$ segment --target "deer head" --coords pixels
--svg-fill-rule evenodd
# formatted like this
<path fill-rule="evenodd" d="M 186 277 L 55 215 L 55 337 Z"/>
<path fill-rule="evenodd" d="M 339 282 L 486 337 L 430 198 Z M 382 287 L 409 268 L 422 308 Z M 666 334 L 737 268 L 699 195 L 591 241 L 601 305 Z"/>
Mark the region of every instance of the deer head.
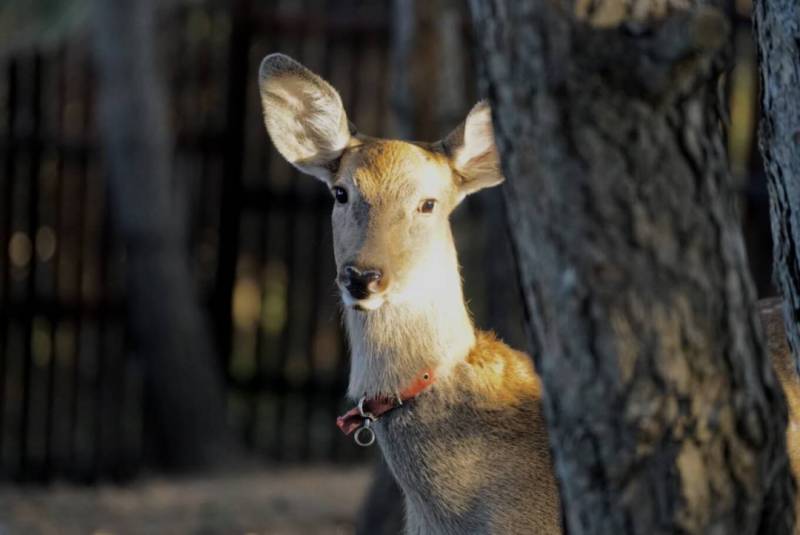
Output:
<path fill-rule="evenodd" d="M 291 165 L 323 182 L 333 195 L 332 224 L 337 277 L 353 352 L 350 394 L 357 397 L 366 392 L 391 392 L 426 364 L 440 365 L 466 355 L 474 341 L 473 329 L 464 305 L 456 255 L 448 215 L 468 194 L 503 182 L 493 135 L 490 107 L 480 102 L 470 111 L 464 123 L 440 142 L 424 143 L 379 139 L 361 135 L 348 120 L 339 95 L 328 83 L 292 59 L 279 53 L 264 58 L 258 76 L 266 128 L 277 150 Z"/>

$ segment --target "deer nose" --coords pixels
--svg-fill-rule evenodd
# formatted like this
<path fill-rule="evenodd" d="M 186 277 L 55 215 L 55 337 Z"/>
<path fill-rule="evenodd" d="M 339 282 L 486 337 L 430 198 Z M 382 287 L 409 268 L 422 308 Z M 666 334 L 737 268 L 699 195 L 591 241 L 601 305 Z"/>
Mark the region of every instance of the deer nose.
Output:
<path fill-rule="evenodd" d="M 376 268 L 359 268 L 353 264 L 346 264 L 343 268 L 340 277 L 340 281 L 355 299 L 366 299 L 370 294 L 382 292 L 385 288 L 385 279 L 381 270 Z"/>

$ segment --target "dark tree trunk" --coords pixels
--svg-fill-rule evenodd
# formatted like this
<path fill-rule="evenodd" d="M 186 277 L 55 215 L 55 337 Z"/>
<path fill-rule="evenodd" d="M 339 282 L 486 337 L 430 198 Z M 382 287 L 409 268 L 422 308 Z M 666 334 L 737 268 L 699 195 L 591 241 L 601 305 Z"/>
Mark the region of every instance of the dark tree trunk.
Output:
<path fill-rule="evenodd" d="M 471 5 L 497 139 L 507 180 L 506 201 L 528 311 L 536 364 L 545 384 L 547 417 L 567 526 L 571 534 L 751 533 L 788 534 L 792 528 L 793 487 L 784 440 L 787 415 L 784 399 L 767 360 L 746 261 L 716 109 L 717 72 L 728 29 L 727 19 L 712 8 L 644 14 L 628 25 L 629 13 L 612 13 L 592 1 L 581 22 L 553 0 L 472 0 Z"/>
<path fill-rule="evenodd" d="M 184 242 L 171 193 L 169 163 L 172 145 L 166 120 L 168 116 L 165 99 L 155 65 L 154 0 L 96 0 L 93 30 L 93 48 L 99 83 L 98 130 L 108 174 L 111 211 L 115 227 L 126 251 L 127 305 L 133 350 L 145 361 L 147 393 L 155 423 L 157 449 L 165 466 L 178 469 L 205 468 L 228 462 L 234 449 L 226 424 L 223 392 L 214 368 L 209 339 L 188 267 Z"/>
<path fill-rule="evenodd" d="M 775 278 L 783 296 L 787 337 L 800 371 L 800 6 L 796 0 L 757 0 L 754 4 L 753 20 L 758 48 L 761 78 L 762 114 L 760 129 L 760 146 L 767 173 L 771 207 L 771 219 L 774 248 Z"/>

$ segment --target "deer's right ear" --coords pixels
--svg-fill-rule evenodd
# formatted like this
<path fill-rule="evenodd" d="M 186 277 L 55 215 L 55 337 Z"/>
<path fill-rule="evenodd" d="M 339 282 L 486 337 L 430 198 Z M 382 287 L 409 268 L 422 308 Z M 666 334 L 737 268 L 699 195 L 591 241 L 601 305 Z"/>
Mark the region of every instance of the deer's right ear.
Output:
<path fill-rule="evenodd" d="M 259 86 L 266 129 L 275 146 L 282 156 L 301 171 L 312 175 L 330 184 L 339 159 L 351 140 L 350 126 L 339 95 L 328 83 L 296 61 L 284 54 L 272 54 L 265 57 L 261 64 L 259 72 Z"/>
<path fill-rule="evenodd" d="M 443 141 L 444 148 L 450 159 L 450 163 L 457 176 L 458 184 L 462 197 L 481 189 L 498 185 L 504 181 L 502 173 L 499 155 L 495 143 L 491 112 L 488 102 L 480 101 L 472 109 L 463 123 L 447 137 Z"/>

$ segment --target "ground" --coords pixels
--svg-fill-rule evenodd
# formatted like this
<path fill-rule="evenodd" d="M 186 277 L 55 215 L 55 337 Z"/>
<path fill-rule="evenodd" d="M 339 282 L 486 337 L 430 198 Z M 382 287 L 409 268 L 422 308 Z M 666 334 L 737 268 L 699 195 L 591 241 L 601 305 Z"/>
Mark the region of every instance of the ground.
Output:
<path fill-rule="evenodd" d="M 260 470 L 256 473 L 183 479 L 149 477 L 125 486 L 102 485 L 95 487 L 80 487 L 58 484 L 48 487 L 22 486 L 0 486 L 0 535 L 126 535 L 130 534 L 209 535 L 235 534 L 284 535 L 342 535 L 352 533 L 356 511 L 369 483 L 369 469 L 364 467 L 348 468 L 317 467 L 285 469 Z"/>

